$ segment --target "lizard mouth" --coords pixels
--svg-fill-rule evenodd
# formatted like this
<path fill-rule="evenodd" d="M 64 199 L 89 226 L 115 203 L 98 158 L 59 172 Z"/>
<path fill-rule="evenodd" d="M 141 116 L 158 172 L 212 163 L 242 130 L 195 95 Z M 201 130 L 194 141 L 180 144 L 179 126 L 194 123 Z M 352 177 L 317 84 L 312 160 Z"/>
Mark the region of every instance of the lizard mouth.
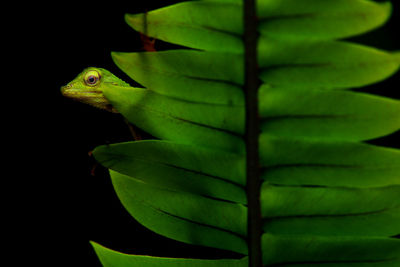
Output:
<path fill-rule="evenodd" d="M 61 87 L 61 92 L 63 96 L 79 102 L 85 103 L 101 109 L 104 109 L 111 112 L 118 113 L 111 105 L 107 99 L 103 95 L 102 91 L 93 89 L 83 88 L 85 89 L 79 88 L 75 88 L 70 84 L 65 86 Z"/>
<path fill-rule="evenodd" d="M 78 99 L 87 98 L 91 98 L 95 97 L 98 98 L 103 97 L 102 92 L 98 90 L 86 90 L 78 89 L 74 88 L 69 85 L 67 85 L 62 87 L 61 88 L 61 92 L 63 96 L 70 98 Z"/>

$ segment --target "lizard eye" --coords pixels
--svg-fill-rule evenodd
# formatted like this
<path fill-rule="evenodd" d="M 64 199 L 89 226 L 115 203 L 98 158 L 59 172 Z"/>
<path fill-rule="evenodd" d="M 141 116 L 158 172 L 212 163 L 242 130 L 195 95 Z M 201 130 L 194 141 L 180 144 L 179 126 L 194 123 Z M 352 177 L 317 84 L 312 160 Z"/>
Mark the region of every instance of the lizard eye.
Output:
<path fill-rule="evenodd" d="M 97 85 L 100 79 L 100 73 L 95 70 L 91 70 L 86 73 L 84 81 L 89 86 L 93 86 Z"/>

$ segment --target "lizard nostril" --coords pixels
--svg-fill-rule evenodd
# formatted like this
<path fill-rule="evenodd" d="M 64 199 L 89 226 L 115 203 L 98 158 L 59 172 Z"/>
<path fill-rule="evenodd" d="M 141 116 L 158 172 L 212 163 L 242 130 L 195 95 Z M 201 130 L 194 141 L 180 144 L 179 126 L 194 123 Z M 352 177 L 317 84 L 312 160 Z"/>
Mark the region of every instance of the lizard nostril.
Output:
<path fill-rule="evenodd" d="M 67 90 L 71 88 L 72 86 L 73 85 L 69 84 L 68 85 L 61 87 L 61 92 L 64 96 L 65 95 Z"/>

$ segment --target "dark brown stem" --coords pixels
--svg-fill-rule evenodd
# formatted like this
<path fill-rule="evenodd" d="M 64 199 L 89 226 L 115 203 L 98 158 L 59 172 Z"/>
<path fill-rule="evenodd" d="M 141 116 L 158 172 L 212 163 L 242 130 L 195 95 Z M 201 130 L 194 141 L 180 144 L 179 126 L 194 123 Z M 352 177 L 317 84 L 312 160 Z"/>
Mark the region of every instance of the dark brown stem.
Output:
<path fill-rule="evenodd" d="M 250 267 L 262 267 L 261 237 L 261 229 L 262 225 L 260 203 L 260 170 L 259 159 L 258 142 L 260 130 L 259 124 L 258 105 L 258 89 L 260 85 L 260 81 L 258 77 L 257 48 L 258 30 L 257 32 L 256 0 L 244 0 L 244 34 L 245 56 L 245 80 L 244 89 L 245 93 L 246 115 L 245 135 L 246 149 L 246 171 L 247 181 L 246 188 L 248 208 L 248 218 L 247 216 L 248 225 L 247 232 L 248 236 L 249 264 Z"/>
<path fill-rule="evenodd" d="M 125 118 L 124 119 L 124 120 L 128 127 L 131 134 L 135 141 L 143 140 L 142 139 L 140 135 L 139 135 L 132 124 Z"/>

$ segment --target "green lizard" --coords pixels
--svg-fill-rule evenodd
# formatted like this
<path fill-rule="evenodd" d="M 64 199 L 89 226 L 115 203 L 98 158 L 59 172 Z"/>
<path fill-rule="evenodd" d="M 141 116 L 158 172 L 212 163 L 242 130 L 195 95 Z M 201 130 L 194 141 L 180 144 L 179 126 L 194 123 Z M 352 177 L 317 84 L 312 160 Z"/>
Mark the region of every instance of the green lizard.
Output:
<path fill-rule="evenodd" d="M 117 77 L 107 70 L 102 68 L 89 67 L 81 73 L 71 82 L 61 88 L 61 92 L 63 96 L 76 100 L 113 113 L 119 113 L 106 98 L 103 93 L 104 89 L 118 90 L 118 87 L 130 87 L 130 85 Z M 139 33 L 144 51 L 151 52 L 156 51 L 155 46 L 155 39 L 153 39 L 144 34 Z M 141 138 L 136 132 L 131 124 L 125 119 L 125 120 L 135 140 L 140 140 Z"/>
<path fill-rule="evenodd" d="M 120 87 L 130 87 L 130 85 L 117 77 L 105 69 L 91 67 L 86 69 L 81 73 L 71 82 L 61 88 L 63 96 L 88 104 L 101 109 L 116 113 L 118 112 L 103 95 L 103 89 L 112 89 L 116 90 Z M 144 34 L 140 33 L 141 42 L 145 51 L 150 52 L 156 51 L 155 46 L 155 39 L 153 39 Z"/>
<path fill-rule="evenodd" d="M 114 75 L 105 69 L 91 67 L 86 69 L 81 73 L 72 81 L 65 86 L 64 85 L 61 89 L 63 96 L 91 105 L 98 108 L 106 110 L 111 112 L 118 113 L 118 112 L 110 103 L 103 94 L 103 90 L 106 88 L 130 87 L 130 85 L 118 78 Z"/>
<path fill-rule="evenodd" d="M 119 113 L 106 98 L 103 93 L 103 89 L 109 89 L 118 90 L 119 87 L 130 87 L 130 85 L 117 77 L 107 70 L 100 68 L 88 67 L 73 80 L 65 86 L 60 89 L 63 96 L 76 100 L 113 113 Z M 125 119 L 126 122 L 132 135 L 135 140 L 141 140 L 141 138 L 130 123 Z"/>

